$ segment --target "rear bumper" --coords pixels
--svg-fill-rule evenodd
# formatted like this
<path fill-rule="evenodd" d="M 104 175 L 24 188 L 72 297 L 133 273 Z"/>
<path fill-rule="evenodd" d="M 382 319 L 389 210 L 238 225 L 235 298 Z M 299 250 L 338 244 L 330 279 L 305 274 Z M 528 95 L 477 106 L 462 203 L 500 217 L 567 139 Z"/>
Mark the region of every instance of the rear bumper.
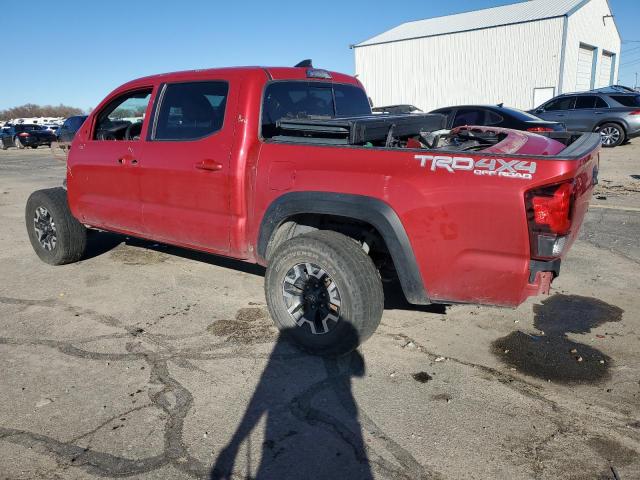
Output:
<path fill-rule="evenodd" d="M 626 118 L 627 126 L 626 130 L 627 138 L 634 138 L 640 136 L 640 115 L 630 115 Z"/>
<path fill-rule="evenodd" d="M 558 276 L 560 272 L 561 259 L 557 259 L 552 261 L 545 261 L 531 260 L 529 271 L 529 280 L 527 286 L 527 296 L 547 295 L 550 291 L 551 284 L 554 278 Z"/>
<path fill-rule="evenodd" d="M 31 146 L 50 145 L 53 140 L 51 139 L 32 137 L 34 136 L 30 136 L 28 137 L 20 137 L 20 139 L 21 143 L 25 146 Z"/>
<path fill-rule="evenodd" d="M 627 132 L 627 138 L 635 138 L 640 136 L 640 128 L 639 128 L 635 130 L 631 130 Z"/>
<path fill-rule="evenodd" d="M 558 259 L 550 261 L 531 260 L 529 269 L 530 273 L 529 278 L 529 282 L 531 285 L 534 281 L 538 273 L 543 272 L 551 272 L 554 274 L 554 278 L 558 276 L 560 272 L 561 259 Z"/>

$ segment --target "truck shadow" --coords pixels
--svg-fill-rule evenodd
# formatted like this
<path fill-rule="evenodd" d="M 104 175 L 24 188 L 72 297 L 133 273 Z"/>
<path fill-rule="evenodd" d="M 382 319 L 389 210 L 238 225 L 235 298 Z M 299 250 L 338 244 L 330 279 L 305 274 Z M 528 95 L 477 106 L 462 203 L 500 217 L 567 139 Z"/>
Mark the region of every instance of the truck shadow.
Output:
<path fill-rule="evenodd" d="M 398 281 L 397 281 L 383 283 L 384 299 L 384 306 L 385 310 L 395 310 L 416 311 L 444 315 L 446 314 L 446 309 L 447 305 L 443 304 L 417 305 L 410 304 L 407 300 Z"/>
<path fill-rule="evenodd" d="M 281 332 L 244 412 L 234 432 L 217 456 L 209 476 L 211 480 L 236 478 L 267 479 L 292 478 L 348 478 L 373 479 L 359 417 L 359 411 L 352 392 L 352 378 L 365 376 L 365 365 L 363 356 L 357 350 L 339 358 L 322 358 L 301 353 L 288 341 L 287 331 Z M 252 445 L 252 437 L 262 443 Z"/>
<path fill-rule="evenodd" d="M 142 248 L 150 251 L 200 262 L 231 269 L 258 276 L 265 276 L 265 268 L 259 265 L 212 254 L 169 245 L 115 233 L 89 230 L 89 237 L 86 251 L 83 260 L 87 260 L 113 251 L 121 245 Z"/>
<path fill-rule="evenodd" d="M 265 273 L 265 267 L 225 257 L 137 238 L 109 232 L 89 230 L 89 237 L 86 251 L 83 260 L 94 258 L 115 250 L 122 245 L 146 249 L 150 251 L 205 263 L 242 272 L 264 277 Z M 412 305 L 406 300 L 399 281 L 383 282 L 384 296 L 384 310 L 401 310 L 440 314 L 446 314 L 446 305 L 441 304 L 423 305 Z"/>
<path fill-rule="evenodd" d="M 595 348 L 569 339 L 568 334 L 585 334 L 604 323 L 622 321 L 623 309 L 594 298 L 572 295 L 557 294 L 534 306 L 534 325 L 542 334 L 533 335 L 520 331 L 514 332 L 493 342 L 491 347 L 492 351 L 502 362 L 522 373 L 535 377 L 560 383 L 572 384 L 581 383 L 595 383 L 609 377 L 609 372 L 612 362 L 611 358 Z"/>

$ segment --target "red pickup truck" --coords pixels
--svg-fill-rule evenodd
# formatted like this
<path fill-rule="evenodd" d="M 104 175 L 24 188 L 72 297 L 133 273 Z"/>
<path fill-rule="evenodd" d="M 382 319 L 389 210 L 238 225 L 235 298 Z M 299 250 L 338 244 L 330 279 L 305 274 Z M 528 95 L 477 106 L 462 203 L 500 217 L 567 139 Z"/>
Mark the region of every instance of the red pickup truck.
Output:
<path fill-rule="evenodd" d="M 532 295 L 547 292 L 583 220 L 598 175 L 599 135 L 552 132 L 544 135 L 487 127 L 464 127 L 444 132 L 444 116 L 428 114 L 372 115 L 367 95 L 357 78 L 313 68 L 308 62 L 292 68 L 243 67 L 189 71 L 136 79 L 115 90 L 91 113 L 75 137 L 67 162 L 66 187 L 35 191 L 26 204 L 26 224 L 31 243 L 42 261 L 57 265 L 81 260 L 85 249 L 87 227 L 111 231 L 266 265 L 265 290 L 268 308 L 276 324 L 307 349 L 324 355 L 348 352 L 371 335 L 380 321 L 384 305 L 382 281 L 397 279 L 410 304 L 469 303 L 516 306 Z"/>

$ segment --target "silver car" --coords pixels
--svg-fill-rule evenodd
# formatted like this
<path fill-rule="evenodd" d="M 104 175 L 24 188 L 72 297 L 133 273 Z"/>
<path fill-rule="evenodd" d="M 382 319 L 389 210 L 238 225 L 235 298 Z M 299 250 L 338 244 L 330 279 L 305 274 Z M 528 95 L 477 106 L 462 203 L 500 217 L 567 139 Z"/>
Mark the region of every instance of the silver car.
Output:
<path fill-rule="evenodd" d="M 608 92 L 596 91 L 581 93 L 564 94 L 556 97 L 530 112 L 546 120 L 564 123 L 568 131 L 593 132 L 601 133 L 603 147 L 615 147 L 635 137 L 640 136 L 640 93 L 625 92 L 612 89 Z"/>

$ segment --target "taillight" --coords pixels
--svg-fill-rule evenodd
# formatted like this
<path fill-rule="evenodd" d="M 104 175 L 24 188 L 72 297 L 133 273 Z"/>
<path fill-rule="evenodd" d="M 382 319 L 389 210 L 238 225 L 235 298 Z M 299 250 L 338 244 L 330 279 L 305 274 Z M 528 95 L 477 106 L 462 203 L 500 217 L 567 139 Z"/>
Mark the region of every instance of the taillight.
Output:
<path fill-rule="evenodd" d="M 28 137 L 29 135 L 29 133 L 25 132 L 21 133 L 19 133 L 18 136 L 21 137 Z"/>
<path fill-rule="evenodd" d="M 543 132 L 551 132 L 555 131 L 551 128 L 547 127 L 532 127 L 527 129 L 528 132 L 534 132 L 538 133 Z"/>
<path fill-rule="evenodd" d="M 635 110 L 637 111 L 633 111 L 628 114 L 630 115 L 640 115 L 640 110 Z"/>
<path fill-rule="evenodd" d="M 574 193 L 574 185 L 572 181 L 560 184 L 536 189 L 527 192 L 525 196 L 532 258 L 543 259 L 550 259 L 560 257 L 563 252 L 572 223 L 572 212 Z"/>

